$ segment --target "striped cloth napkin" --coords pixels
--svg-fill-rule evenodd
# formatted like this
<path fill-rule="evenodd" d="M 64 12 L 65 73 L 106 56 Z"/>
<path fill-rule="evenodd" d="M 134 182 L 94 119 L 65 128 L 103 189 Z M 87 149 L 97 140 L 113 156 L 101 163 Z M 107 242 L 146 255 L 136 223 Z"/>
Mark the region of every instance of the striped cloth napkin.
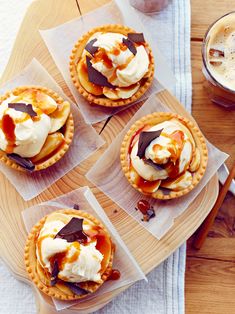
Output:
<path fill-rule="evenodd" d="M 104 314 L 108 313 L 117 314 L 127 314 L 131 313 L 140 314 L 144 313 L 149 314 L 184 314 L 184 281 L 186 254 L 186 245 L 184 244 L 178 249 L 166 260 L 151 272 L 147 277 L 148 283 L 141 281 L 135 284 L 116 298 L 102 309 L 96 312 L 96 314 Z M 157 14 L 148 16 L 138 12 L 140 18 L 155 40 L 175 75 L 177 81 L 175 87 L 171 92 L 176 96 L 189 112 L 191 112 L 192 89 L 190 43 L 191 17 L 190 0 L 173 0 L 164 10 Z"/>

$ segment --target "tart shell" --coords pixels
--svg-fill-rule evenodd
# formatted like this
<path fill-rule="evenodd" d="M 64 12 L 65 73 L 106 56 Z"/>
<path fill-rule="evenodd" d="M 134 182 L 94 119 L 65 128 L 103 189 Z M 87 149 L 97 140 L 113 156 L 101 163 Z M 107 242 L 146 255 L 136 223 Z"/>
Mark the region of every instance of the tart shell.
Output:
<path fill-rule="evenodd" d="M 208 158 L 208 153 L 205 139 L 198 126 L 191 121 L 179 115 L 174 113 L 164 112 L 157 112 L 145 116 L 135 122 L 125 136 L 121 145 L 120 157 L 122 169 L 127 179 L 132 186 L 141 193 L 149 196 L 156 199 L 167 200 L 180 197 L 188 193 L 195 188 L 202 178 L 205 172 L 207 164 Z M 196 146 L 200 153 L 200 165 L 197 171 L 193 172 L 193 179 L 191 185 L 184 189 L 180 191 L 173 191 L 169 190 L 169 193 L 165 194 L 160 188 L 155 192 L 150 194 L 146 193 L 138 186 L 133 182 L 130 177 L 129 160 L 129 154 L 128 152 L 132 137 L 135 133 L 145 125 L 153 126 L 162 122 L 172 119 L 172 117 L 176 119 L 189 129 L 194 139 Z"/>
<path fill-rule="evenodd" d="M 43 271 L 38 272 L 38 264 L 36 254 L 36 239 L 48 216 L 45 216 L 34 226 L 28 236 L 25 247 L 24 256 L 25 263 L 26 269 L 30 278 L 34 283 L 37 287 L 40 290 L 49 296 L 62 300 L 75 300 L 83 298 L 89 295 L 97 290 L 108 278 L 111 273 L 112 269 L 113 257 L 115 248 L 113 243 L 111 241 L 111 250 L 109 260 L 106 268 L 101 277 L 102 281 L 101 283 L 98 283 L 90 281 L 84 282 L 80 284 L 81 288 L 82 288 L 90 292 L 85 295 L 76 295 L 62 282 L 57 283 L 55 286 L 49 286 L 48 279 Z M 95 218 L 91 215 L 83 211 L 79 210 L 79 211 L 71 209 L 57 210 L 56 212 L 70 215 L 74 217 L 81 217 L 89 220 L 96 225 L 101 227 L 105 231 L 108 236 L 109 234 L 106 228 Z"/>
<path fill-rule="evenodd" d="M 70 113 L 64 126 L 64 143 L 58 148 L 54 154 L 47 159 L 41 162 L 35 164 L 35 168 L 33 172 L 45 169 L 51 166 L 61 159 L 68 150 L 73 138 L 74 132 L 74 122 L 72 114 Z M 57 104 L 61 104 L 65 102 L 57 93 L 52 90 L 45 87 L 35 86 L 23 86 L 15 88 L 14 90 L 8 92 L 0 98 L 0 104 L 9 97 L 11 93 L 17 95 L 29 89 L 36 89 L 43 92 L 51 97 L 55 100 Z M 26 170 L 15 162 L 9 158 L 5 152 L 0 150 L 0 161 L 6 165 L 16 170 L 23 171 L 25 172 Z"/>
<path fill-rule="evenodd" d="M 149 69 L 146 75 L 145 81 L 143 85 L 138 89 L 136 93 L 127 99 L 112 100 L 107 98 L 104 96 L 96 96 L 86 91 L 81 84 L 78 78 L 77 69 L 77 65 L 81 58 L 85 47 L 89 39 L 94 33 L 101 32 L 113 32 L 120 33 L 126 36 L 128 33 L 135 32 L 134 30 L 128 27 L 122 25 L 114 24 L 106 25 L 94 28 L 82 36 L 76 43 L 71 53 L 70 60 L 70 66 L 69 66 L 71 78 L 74 84 L 78 91 L 89 103 L 107 107 L 119 107 L 127 105 L 139 99 L 147 90 L 150 86 L 153 80 L 154 74 L 154 59 L 152 51 L 148 44 L 146 42 L 146 47 L 149 53 L 149 61 L 150 59 Z"/>

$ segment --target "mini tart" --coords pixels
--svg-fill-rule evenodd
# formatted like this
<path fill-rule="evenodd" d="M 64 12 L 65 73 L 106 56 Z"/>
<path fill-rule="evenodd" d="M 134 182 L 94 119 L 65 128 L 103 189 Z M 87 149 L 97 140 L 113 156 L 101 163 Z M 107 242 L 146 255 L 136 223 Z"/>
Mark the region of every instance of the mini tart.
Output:
<path fill-rule="evenodd" d="M 62 128 L 62 132 L 64 136 L 64 141 L 62 145 L 60 145 L 59 149 L 56 149 L 54 153 L 43 160 L 38 162 L 34 162 L 35 168 L 33 172 L 45 169 L 51 166 L 61 159 L 68 150 L 73 138 L 74 132 L 74 122 L 73 117 L 71 111 L 66 122 Z M 43 92 L 51 97 L 55 100 L 58 105 L 63 104 L 68 102 L 63 100 L 57 93 L 52 90 L 45 87 L 35 86 L 23 86 L 15 88 L 14 90 L 8 92 L 4 95 L 0 97 L 0 104 L 9 97 L 12 92 L 16 96 L 29 89 L 36 89 Z M 5 152 L 0 150 L 0 160 L 8 166 L 16 170 L 22 171 L 26 171 L 25 169 L 15 162 L 9 158 Z M 32 158 L 27 158 L 30 159 Z"/>
<path fill-rule="evenodd" d="M 84 88 L 81 84 L 78 78 L 77 67 L 78 62 L 80 61 L 85 47 L 90 37 L 94 34 L 98 32 L 109 32 L 120 33 L 127 36 L 127 34 L 135 32 L 134 30 L 126 26 L 115 24 L 106 25 L 94 28 L 80 38 L 75 45 L 72 51 L 70 58 L 70 67 L 69 67 L 72 80 L 79 93 L 86 99 L 87 99 L 89 103 L 107 107 L 118 107 L 127 105 L 139 99 L 147 90 L 150 86 L 153 80 L 154 74 L 154 59 L 152 51 L 149 45 L 146 42 L 145 45 L 149 52 L 149 69 L 146 75 L 142 80 L 144 81 L 135 94 L 133 94 L 130 98 L 124 99 L 112 100 L 107 98 L 103 95 L 99 96 L 96 96 L 88 92 Z"/>
<path fill-rule="evenodd" d="M 207 164 L 208 158 L 208 153 L 206 144 L 205 139 L 197 125 L 191 121 L 179 115 L 174 113 L 164 112 L 157 112 L 145 116 L 135 122 L 125 136 L 121 145 L 120 157 L 122 169 L 127 179 L 132 186 L 141 193 L 156 199 L 167 200 L 180 197 L 188 193 L 195 188 L 202 178 L 205 172 Z M 153 126 L 165 121 L 172 119 L 172 117 L 176 119 L 188 128 L 192 135 L 196 146 L 200 153 L 200 165 L 198 169 L 193 173 L 193 179 L 191 185 L 184 189 L 179 191 L 173 191 L 169 189 L 165 194 L 165 189 L 160 187 L 156 192 L 152 193 L 147 193 L 142 190 L 139 186 L 132 182 L 130 177 L 129 156 L 129 148 L 131 141 L 133 137 L 144 125 L 148 125 Z"/>
<path fill-rule="evenodd" d="M 62 300 L 75 300 L 83 298 L 89 295 L 94 292 L 107 280 L 110 275 L 112 271 L 113 255 L 114 255 L 115 247 L 111 240 L 111 239 L 107 230 L 100 221 L 99 221 L 91 215 L 85 212 L 71 209 L 65 209 L 63 210 L 59 210 L 53 213 L 60 213 L 69 215 L 73 217 L 83 218 L 90 221 L 97 226 L 101 227 L 104 232 L 106 233 L 110 240 L 111 244 L 111 249 L 108 255 L 108 258 L 105 262 L 107 266 L 103 273 L 101 277 L 102 281 L 101 283 L 98 283 L 90 281 L 80 283 L 80 287 L 88 291 L 88 294 L 84 295 L 78 295 L 72 292 L 63 282 L 64 281 L 59 281 L 53 286 L 50 285 L 50 279 L 41 266 L 37 260 L 36 251 L 36 240 L 40 231 L 42 228 L 48 216 L 43 217 L 32 229 L 28 236 L 25 247 L 24 257 L 26 269 L 28 273 L 30 278 L 38 288 L 40 290 L 49 296 Z"/>

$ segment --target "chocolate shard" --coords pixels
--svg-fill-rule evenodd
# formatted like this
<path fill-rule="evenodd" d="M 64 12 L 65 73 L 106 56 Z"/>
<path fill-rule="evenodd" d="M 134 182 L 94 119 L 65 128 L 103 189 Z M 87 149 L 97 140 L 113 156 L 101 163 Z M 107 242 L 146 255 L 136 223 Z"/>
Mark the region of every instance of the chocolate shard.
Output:
<path fill-rule="evenodd" d="M 128 33 L 128 35 L 127 36 L 129 40 L 135 43 L 144 43 L 145 41 L 143 33 Z"/>
<path fill-rule="evenodd" d="M 143 158 L 145 155 L 145 151 L 147 147 L 151 142 L 153 140 L 160 136 L 161 133 L 163 129 L 156 131 L 145 131 L 141 132 L 139 137 L 138 148 L 137 155 L 139 158 Z"/>
<path fill-rule="evenodd" d="M 92 67 L 91 58 L 90 59 L 87 55 L 86 58 L 86 62 L 87 66 L 88 76 L 89 81 L 97 85 L 104 86 L 111 88 L 115 88 L 112 84 L 108 82 L 107 78 L 102 74 Z"/>
<path fill-rule="evenodd" d="M 135 46 L 133 42 L 131 40 L 123 38 L 123 44 L 125 44 L 130 51 L 135 55 L 136 55 L 137 51 Z"/>
<path fill-rule="evenodd" d="M 7 154 L 7 157 L 15 162 L 23 168 L 31 172 L 34 171 L 35 167 L 35 166 L 32 162 L 32 161 L 26 158 L 24 158 L 18 155 L 18 154 L 13 153 L 11 154 Z"/>
<path fill-rule="evenodd" d="M 152 207 L 148 210 L 147 211 L 148 221 L 153 218 L 155 217 L 155 212 L 153 208 Z"/>
<path fill-rule="evenodd" d="M 55 238 L 59 238 L 64 239 L 68 242 L 73 242 L 77 241 L 80 243 L 88 242 L 87 241 L 87 236 L 83 231 L 83 219 L 82 219 L 74 217 L 69 221 L 69 223 L 64 226 L 56 235 Z"/>
<path fill-rule="evenodd" d="M 20 111 L 28 114 L 32 117 L 33 117 L 37 116 L 37 114 L 33 109 L 32 104 L 18 103 L 8 103 L 8 108 L 11 108 L 17 111 Z"/>
<path fill-rule="evenodd" d="M 73 209 L 77 210 L 81 209 L 80 208 L 78 204 L 74 204 Z"/>
<path fill-rule="evenodd" d="M 85 295 L 89 293 L 89 291 L 87 291 L 84 289 L 80 287 L 79 283 L 65 282 L 63 283 L 69 288 L 70 288 L 71 291 L 77 295 Z"/>
<path fill-rule="evenodd" d="M 144 163 L 145 163 L 149 165 L 155 169 L 159 171 L 164 170 L 164 168 L 159 165 L 155 163 L 150 159 L 144 159 Z"/>
<path fill-rule="evenodd" d="M 94 55 L 94 54 L 98 51 L 99 47 L 96 47 L 92 45 L 98 40 L 96 38 L 87 43 L 86 47 L 85 45 L 85 50 L 89 52 L 93 57 Z"/>
<path fill-rule="evenodd" d="M 58 260 L 55 259 L 53 264 L 52 267 L 52 271 L 50 280 L 51 284 L 51 286 L 53 286 L 57 283 L 59 270 Z"/>

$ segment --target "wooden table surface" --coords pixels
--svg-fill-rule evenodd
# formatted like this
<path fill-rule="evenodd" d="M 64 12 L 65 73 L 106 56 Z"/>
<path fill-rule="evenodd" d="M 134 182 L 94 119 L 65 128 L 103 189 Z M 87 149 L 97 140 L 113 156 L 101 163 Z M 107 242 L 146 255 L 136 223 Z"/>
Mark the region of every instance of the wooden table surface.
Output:
<path fill-rule="evenodd" d="M 205 243 L 200 251 L 196 251 L 191 248 L 192 238 L 188 242 L 186 270 L 186 314 L 207 313 L 225 314 L 235 313 L 235 204 L 235 198 L 232 194 L 228 194 L 220 211 L 213 227 L 209 234 Z M 193 115 L 204 133 L 209 140 L 218 147 L 226 152 L 231 156 L 227 162 L 229 169 L 235 160 L 235 111 L 231 112 L 212 104 L 208 99 L 206 91 L 203 87 L 204 78 L 201 71 L 202 64 L 201 55 L 201 45 L 204 33 L 210 24 L 225 13 L 235 10 L 235 5 L 234 1 L 226 0 L 191 0 L 192 12 L 191 53 L 193 84 Z"/>
<path fill-rule="evenodd" d="M 192 237 L 188 242 L 186 274 L 186 313 L 201 314 L 225 314 L 235 313 L 235 203 L 235 199 L 232 195 L 228 194 L 214 225 L 203 247 L 200 251 L 196 251 L 191 248 Z M 235 141 L 234 136 L 235 126 L 235 111 L 231 112 L 212 104 L 208 99 L 206 92 L 203 87 L 204 78 L 201 71 L 202 64 L 201 57 L 201 46 L 203 35 L 210 24 L 216 19 L 222 15 L 230 11 L 235 10 L 235 2 L 233 5 L 231 0 L 191 0 L 192 12 L 192 24 L 191 43 L 193 86 L 193 115 L 207 138 L 215 145 L 232 156 L 227 163 L 229 169 L 235 160 Z M 93 1 L 80 0 L 82 13 L 94 7 Z M 17 70 L 12 66 L 9 72 L 4 73 L 1 79 L 2 82 L 14 75 Z M 23 48 L 25 53 L 21 57 L 21 64 L 23 65 L 28 63 L 27 44 Z M 38 60 L 43 64 L 50 58 L 49 54 L 45 55 L 37 54 Z M 59 73 L 55 78 L 65 90 L 66 88 L 65 83 Z M 74 10 L 71 15 L 78 16 L 76 0 L 69 0 L 70 4 L 73 2 Z M 15 64 L 17 56 L 16 54 L 10 58 L 10 64 Z M 63 7 L 68 0 L 58 0 Z M 96 126 L 97 131 L 101 130 L 103 124 L 101 123 Z M 39 34 L 34 32 L 30 35 L 38 39 Z M 50 72 L 54 70 L 54 63 L 51 61 L 52 67 L 47 69 Z M 107 0 L 96 0 L 97 3 L 103 4 Z M 15 46 L 19 45 L 19 39 L 17 39 Z M 48 23 L 53 23 L 53 15 L 51 19 Z M 109 129 L 108 123 L 105 130 Z M 37 6 L 37 0 L 33 5 Z"/>

